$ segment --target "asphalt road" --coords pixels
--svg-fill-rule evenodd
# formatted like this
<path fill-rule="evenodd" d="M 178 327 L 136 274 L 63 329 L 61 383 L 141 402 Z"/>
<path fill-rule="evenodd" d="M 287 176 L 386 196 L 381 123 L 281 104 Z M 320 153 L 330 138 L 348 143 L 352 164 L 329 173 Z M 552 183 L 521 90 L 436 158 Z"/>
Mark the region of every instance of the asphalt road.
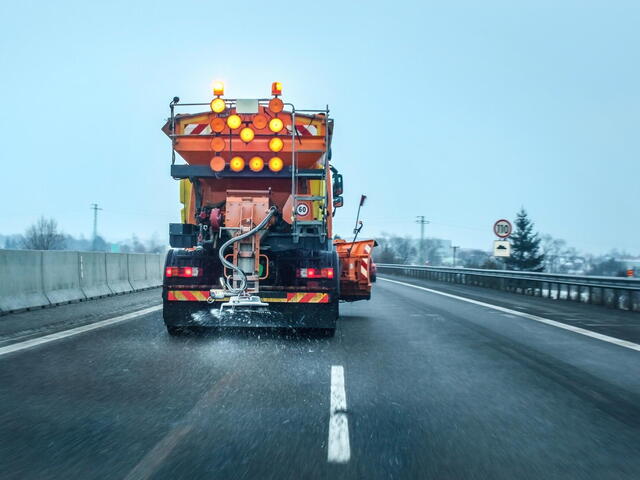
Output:
<path fill-rule="evenodd" d="M 270 479 L 301 478 L 540 479 L 640 479 L 640 352 L 518 315 L 520 299 L 500 297 L 501 306 L 514 306 L 514 312 L 503 311 L 382 280 L 376 284 L 372 301 L 342 305 L 338 332 L 334 339 L 315 339 L 262 332 L 258 335 L 232 333 L 171 339 L 166 333 L 158 311 L 25 349 L 3 353 L 1 348 L 123 314 L 128 301 L 135 310 L 157 304 L 156 291 L 48 309 L 49 330 L 33 331 L 34 311 L 0 319 L 0 479 Z M 589 307 L 598 326 L 619 318 L 603 309 Z M 21 322 L 31 329 L 27 336 L 17 334 Z M 472 298 L 478 288 L 455 293 Z"/>

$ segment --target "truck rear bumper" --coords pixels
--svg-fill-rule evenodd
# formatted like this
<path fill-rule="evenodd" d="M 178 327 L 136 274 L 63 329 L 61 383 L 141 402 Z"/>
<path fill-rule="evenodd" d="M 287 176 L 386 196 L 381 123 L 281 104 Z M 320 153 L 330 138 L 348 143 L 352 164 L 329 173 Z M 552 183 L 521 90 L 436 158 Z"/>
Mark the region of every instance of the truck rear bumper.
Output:
<path fill-rule="evenodd" d="M 265 327 L 282 328 L 309 328 L 334 329 L 338 316 L 338 300 L 334 294 L 323 292 L 263 292 L 260 296 L 262 301 L 269 304 L 266 308 L 239 311 L 221 310 L 220 305 L 229 299 L 220 299 L 210 304 L 206 301 L 209 295 L 208 291 L 184 290 L 165 290 L 163 315 L 165 323 L 168 327 L 234 327 L 261 328 Z"/>

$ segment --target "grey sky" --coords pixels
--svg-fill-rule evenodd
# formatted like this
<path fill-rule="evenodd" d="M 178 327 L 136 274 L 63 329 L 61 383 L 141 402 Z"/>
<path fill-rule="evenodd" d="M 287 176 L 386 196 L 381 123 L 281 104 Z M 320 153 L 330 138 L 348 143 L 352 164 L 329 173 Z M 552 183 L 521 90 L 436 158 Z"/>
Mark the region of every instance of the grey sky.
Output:
<path fill-rule="evenodd" d="M 416 214 L 429 218 L 428 234 L 451 239 L 463 247 L 490 248 L 492 221 L 502 217 L 513 218 L 521 205 L 528 209 L 539 230 L 564 239 L 584 251 L 603 252 L 616 247 L 640 253 L 640 167 L 638 161 L 640 134 L 640 5 L 636 2 L 481 2 L 457 2 L 446 7 L 430 2 L 326 2 L 314 5 L 297 2 L 217 2 L 193 1 L 32 2 L 4 2 L 0 8 L 0 88 L 3 94 L 0 233 L 20 233 L 41 214 L 55 218 L 68 233 L 91 235 L 91 202 L 101 204 L 100 233 L 107 238 L 166 236 L 168 222 L 178 220 L 177 184 L 168 176 L 170 146 L 160 129 L 174 94 L 185 100 L 208 100 L 213 79 L 225 80 L 228 97 L 266 96 L 272 80 L 284 82 L 284 97 L 301 108 L 329 105 L 336 120 L 334 163 L 345 176 L 346 205 L 337 215 L 339 233 L 350 232 L 360 192 L 368 194 L 363 234 L 374 235 L 383 231 L 417 235 Z"/>

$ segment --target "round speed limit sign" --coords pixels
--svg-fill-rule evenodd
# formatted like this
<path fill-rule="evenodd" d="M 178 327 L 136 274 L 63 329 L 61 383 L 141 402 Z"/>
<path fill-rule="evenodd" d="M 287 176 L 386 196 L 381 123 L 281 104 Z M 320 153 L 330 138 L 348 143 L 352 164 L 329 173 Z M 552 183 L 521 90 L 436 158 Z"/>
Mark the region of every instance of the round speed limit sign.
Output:
<path fill-rule="evenodd" d="M 494 230 L 495 235 L 501 238 L 506 238 L 510 236 L 512 232 L 512 225 L 509 221 L 505 219 L 500 220 L 496 221 L 493 227 L 493 232 Z"/>
<path fill-rule="evenodd" d="M 309 208 L 307 204 L 303 203 L 299 204 L 298 204 L 296 208 L 296 215 L 301 216 L 306 216 L 309 212 Z"/>

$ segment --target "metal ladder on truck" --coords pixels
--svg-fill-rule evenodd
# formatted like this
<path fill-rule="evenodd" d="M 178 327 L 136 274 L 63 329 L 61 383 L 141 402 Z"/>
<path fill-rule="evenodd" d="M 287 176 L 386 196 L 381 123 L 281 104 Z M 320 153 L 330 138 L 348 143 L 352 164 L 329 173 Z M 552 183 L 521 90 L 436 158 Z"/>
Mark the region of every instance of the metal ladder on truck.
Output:
<path fill-rule="evenodd" d="M 292 230 L 294 243 L 298 243 L 301 237 L 319 237 L 321 242 L 326 241 L 327 223 L 328 187 L 327 180 L 329 169 L 329 153 L 330 149 L 329 140 L 329 106 L 324 110 L 297 110 L 292 106 L 292 123 L 291 127 L 292 143 L 291 153 L 292 157 L 291 175 L 292 181 Z M 296 112 L 303 113 L 322 114 L 324 118 L 324 150 L 296 150 L 296 143 L 299 139 L 299 134 L 296 123 Z M 321 220 L 297 220 L 298 210 L 301 201 L 312 202 L 320 202 Z M 320 160 L 323 168 L 315 169 L 298 169 L 297 153 L 322 153 Z M 320 180 L 324 186 L 322 195 L 298 194 L 298 179 L 313 180 Z"/>

